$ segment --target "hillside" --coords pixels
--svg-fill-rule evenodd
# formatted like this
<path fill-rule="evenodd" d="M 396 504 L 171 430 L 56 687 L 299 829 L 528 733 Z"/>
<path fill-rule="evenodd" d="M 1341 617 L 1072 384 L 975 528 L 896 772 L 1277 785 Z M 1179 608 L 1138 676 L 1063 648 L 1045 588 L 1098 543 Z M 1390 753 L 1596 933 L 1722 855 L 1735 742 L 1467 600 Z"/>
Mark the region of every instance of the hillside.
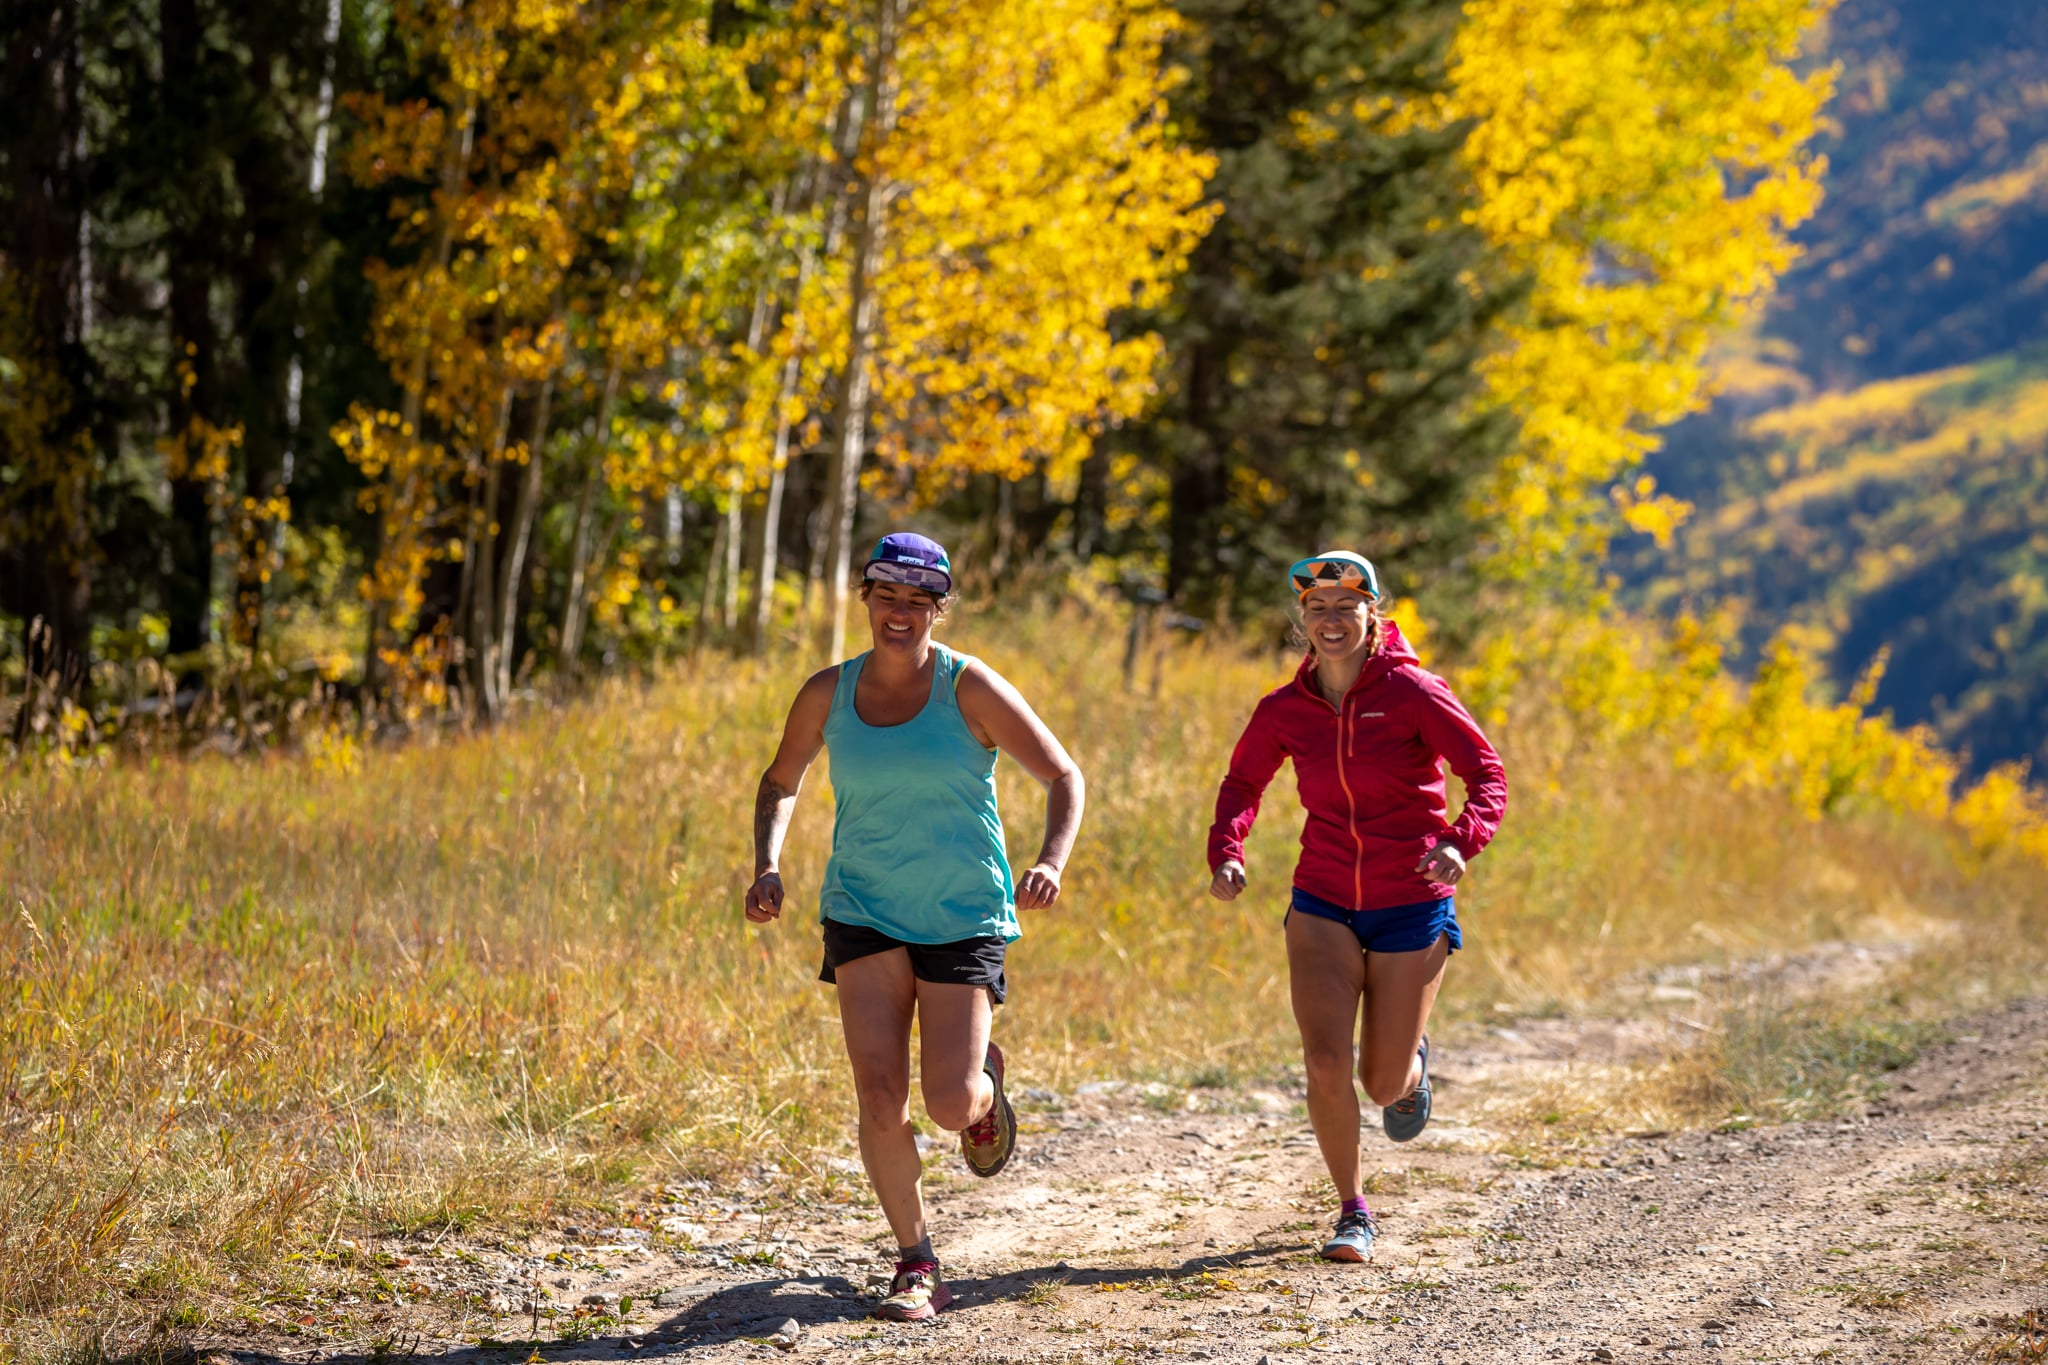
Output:
<path fill-rule="evenodd" d="M 1845 684 L 1884 650 L 1891 658 L 1876 700 L 1904 721 L 1932 723 L 1979 767 L 2023 756 L 2048 769 L 2048 209 L 2048 8 L 2023 0 L 1954 7 L 1923 0 L 1849 0 L 1835 16 L 1822 55 L 1840 64 L 1826 204 L 1800 234 L 1806 252 L 1761 323 L 1722 359 L 1716 408 L 1678 428 L 1649 468 L 1666 490 L 1697 503 L 1698 511 L 1669 551 L 1627 546 L 1622 571 L 1642 600 L 1667 609 L 1732 606 L 1751 649 L 1787 625 L 1816 645 Z"/>

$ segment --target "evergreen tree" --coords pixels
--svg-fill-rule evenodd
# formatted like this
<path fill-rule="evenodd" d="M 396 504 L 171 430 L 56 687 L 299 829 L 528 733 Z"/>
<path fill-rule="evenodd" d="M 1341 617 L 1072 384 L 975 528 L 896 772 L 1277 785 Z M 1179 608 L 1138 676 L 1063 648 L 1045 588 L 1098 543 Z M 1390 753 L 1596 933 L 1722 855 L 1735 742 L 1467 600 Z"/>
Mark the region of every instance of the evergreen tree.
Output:
<path fill-rule="evenodd" d="M 70 689 L 86 674 L 97 564 L 91 503 L 96 473 L 90 411 L 78 398 L 92 380 L 84 304 L 91 291 L 85 140 L 85 35 L 81 5 L 58 0 L 0 6 L 0 71 L 8 96 L 0 101 L 0 611 L 19 617 L 27 668 Z"/>
<path fill-rule="evenodd" d="M 318 390 L 328 382 L 361 393 L 367 349 L 359 324 L 331 321 L 338 297 L 362 290 L 360 262 L 337 248 L 339 239 L 389 236 L 382 205 L 362 205 L 348 221 L 322 222 L 337 81 L 365 77 L 364 5 L 336 0 L 279 0 L 255 7 L 218 0 L 40 0 L 0 9 L 0 62 L 35 95 L 0 108 L 0 608 L 29 628 L 28 666 L 83 682 L 94 626 L 130 627 L 145 610 L 163 617 L 171 656 L 187 656 L 226 637 L 253 647 L 295 477 L 327 423 Z M 353 508 L 352 487 L 319 510 Z"/>
<path fill-rule="evenodd" d="M 1167 471 L 1167 582 L 1186 605 L 1210 610 L 1227 584 L 1263 594 L 1274 567 L 1335 542 L 1357 546 L 1390 566 L 1396 584 L 1461 554 L 1460 512 L 1468 485 L 1506 450 L 1511 426 L 1498 410 L 1483 408 L 1479 363 L 1495 320 L 1514 298 L 1481 235 L 1464 221 L 1472 196 L 1459 154 L 1469 127 L 1428 116 L 1446 87 L 1446 54 L 1460 14 L 1459 0 L 1182 0 L 1192 39 L 1178 112 L 1184 134 L 1219 157 L 1212 192 L 1224 213 L 1195 255 L 1163 320 L 1171 360 L 1157 414 L 1117 438 L 1124 449 Z"/>

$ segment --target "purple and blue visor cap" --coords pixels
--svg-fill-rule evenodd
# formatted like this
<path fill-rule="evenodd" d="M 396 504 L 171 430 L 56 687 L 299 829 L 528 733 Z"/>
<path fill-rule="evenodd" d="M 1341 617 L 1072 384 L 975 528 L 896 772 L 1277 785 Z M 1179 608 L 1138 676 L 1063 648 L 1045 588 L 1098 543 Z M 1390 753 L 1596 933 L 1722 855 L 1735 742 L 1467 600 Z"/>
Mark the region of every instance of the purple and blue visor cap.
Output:
<path fill-rule="evenodd" d="M 866 580 L 907 585 L 942 595 L 952 592 L 952 582 L 948 553 L 938 542 L 919 534 L 903 532 L 884 536 L 877 544 L 862 573 Z"/>

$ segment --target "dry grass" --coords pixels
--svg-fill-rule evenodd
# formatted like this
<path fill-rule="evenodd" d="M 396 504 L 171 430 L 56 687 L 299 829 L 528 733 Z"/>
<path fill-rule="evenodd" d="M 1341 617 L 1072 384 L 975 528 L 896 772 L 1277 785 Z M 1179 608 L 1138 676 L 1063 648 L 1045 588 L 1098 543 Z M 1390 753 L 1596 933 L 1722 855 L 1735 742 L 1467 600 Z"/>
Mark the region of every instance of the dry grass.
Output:
<path fill-rule="evenodd" d="M 850 1098 L 807 907 L 763 932 L 740 920 L 753 786 L 798 678 L 791 670 L 706 657 L 646 686 L 614 681 L 583 704 L 490 734 L 351 755 L 125 763 L 102 769 L 25 768 L 0 777 L 0 991 L 0 1359 L 153 1341 L 253 1302 L 289 1302 L 311 1275 L 379 1275 L 344 1255 L 349 1239 L 396 1230 L 495 1229 L 508 1236 L 570 1208 L 611 1208 L 648 1181 L 753 1173 L 817 1200 L 860 1196 L 821 1156 L 848 1153 Z M 1181 647 L 1163 661 L 1157 695 L 1121 685 L 1115 621 L 1069 617 L 951 632 L 1022 685 L 1085 764 L 1090 814 L 1061 909 L 1028 920 L 1000 1027 L 1019 1083 L 1061 1089 L 1104 1075 L 1201 1084 L 1280 1073 L 1294 1063 L 1278 927 L 1298 823 L 1284 778 L 1251 848 L 1252 893 L 1231 907 L 1207 899 L 1201 848 L 1216 777 L 1253 699 L 1287 671 L 1277 658 Z M 1528 717 L 1502 735 L 1516 785 L 1507 835 L 1476 867 L 1460 907 L 1469 935 L 1443 1006 L 1454 1022 L 1513 1012 L 1626 1010 L 1650 966 L 1743 959 L 1823 941 L 1968 921 L 1970 935 L 1928 938 L 1936 961 L 1988 995 L 2014 987 L 2020 954 L 1988 967 L 1960 943 L 2043 941 L 2023 870 L 1963 870 L 1946 835 L 1906 823 L 1810 822 L 1645 754 L 1563 751 Z M 799 808 L 787 875 L 800 907 L 819 883 L 830 809 L 821 768 Z M 1755 1105 L 1726 1058 L 1708 1058 L 1690 1112 Z M 1002 791 L 1015 849 L 1035 847 L 1040 797 L 1007 763 Z"/>

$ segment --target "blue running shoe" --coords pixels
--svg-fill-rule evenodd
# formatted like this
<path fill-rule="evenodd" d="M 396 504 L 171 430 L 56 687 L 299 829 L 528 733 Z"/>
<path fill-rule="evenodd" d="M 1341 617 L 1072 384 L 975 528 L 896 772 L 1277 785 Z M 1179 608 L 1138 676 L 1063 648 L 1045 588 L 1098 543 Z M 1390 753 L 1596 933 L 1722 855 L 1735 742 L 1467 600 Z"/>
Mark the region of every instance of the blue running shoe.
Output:
<path fill-rule="evenodd" d="M 1406 1142 L 1418 1136 L 1427 1125 L 1431 1106 L 1431 1088 L 1428 1075 L 1429 1041 L 1425 1033 L 1418 1049 L 1421 1066 L 1421 1078 L 1411 1094 L 1383 1109 L 1382 1117 L 1385 1134 L 1394 1142 Z"/>
<path fill-rule="evenodd" d="M 1377 1229 L 1370 1211 L 1360 1210 L 1343 1213 L 1338 1220 L 1334 1234 L 1323 1246 L 1320 1253 L 1322 1259 L 1341 1262 L 1362 1263 L 1370 1259 Z"/>

